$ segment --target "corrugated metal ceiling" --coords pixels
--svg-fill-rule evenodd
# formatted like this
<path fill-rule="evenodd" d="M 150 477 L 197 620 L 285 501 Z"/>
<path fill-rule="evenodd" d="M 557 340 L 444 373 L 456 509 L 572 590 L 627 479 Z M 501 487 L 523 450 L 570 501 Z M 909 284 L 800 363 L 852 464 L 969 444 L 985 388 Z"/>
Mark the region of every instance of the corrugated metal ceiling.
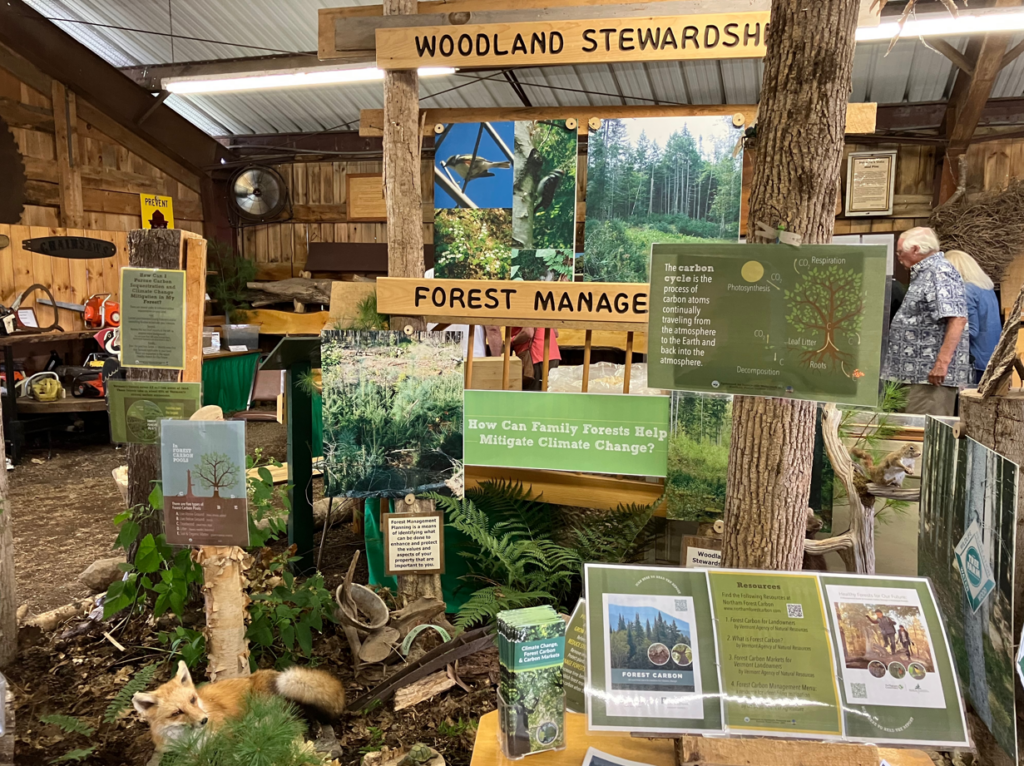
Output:
<path fill-rule="evenodd" d="M 300 52 L 316 50 L 318 8 L 369 4 L 377 0 L 87 0 L 25 0 L 37 10 L 59 26 L 117 67 L 263 55 L 272 52 Z M 758 59 L 635 64 L 595 65 L 517 70 L 516 74 L 531 102 L 538 106 L 573 106 L 635 104 L 750 104 L 758 100 L 763 64 Z M 321 131 L 357 126 L 360 109 L 382 108 L 382 85 L 373 83 L 256 92 L 172 97 L 166 103 L 212 135 Z M 860 44 L 856 52 L 851 100 L 884 104 L 943 100 L 953 83 L 953 64 L 921 40 L 902 40 L 886 58 L 887 43 Z M 420 80 L 423 105 L 443 107 L 521 106 L 515 91 L 501 75 L 463 74 Z M 994 87 L 994 98 L 1024 95 L 1024 56 L 1001 72 Z M 966 47 L 966 37 L 949 41 L 961 51 Z"/>

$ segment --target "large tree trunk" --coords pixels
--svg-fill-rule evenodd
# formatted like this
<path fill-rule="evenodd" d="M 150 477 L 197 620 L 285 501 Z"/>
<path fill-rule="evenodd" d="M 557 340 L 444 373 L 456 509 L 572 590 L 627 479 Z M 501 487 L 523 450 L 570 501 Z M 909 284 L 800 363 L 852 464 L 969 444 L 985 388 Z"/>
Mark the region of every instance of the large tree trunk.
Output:
<path fill-rule="evenodd" d="M 182 234 L 180 230 L 157 229 L 133 230 L 128 234 L 129 266 L 141 268 L 182 269 Z M 127 448 L 128 478 L 128 507 L 150 508 L 148 499 L 153 488 L 153 483 L 161 478 L 161 454 L 159 445 L 129 444 Z M 175 370 L 133 368 L 126 370 L 126 379 L 133 381 L 151 381 L 176 382 L 179 378 L 179 371 Z M 149 533 L 155 537 L 165 531 L 161 512 L 153 511 L 139 518 L 140 527 L 139 542 Z M 129 552 L 129 560 L 133 560 L 138 546 L 138 541 Z"/>
<path fill-rule="evenodd" d="M 748 228 L 750 242 L 766 241 L 753 235 L 758 222 L 800 234 L 806 244 L 831 242 L 851 80 L 859 0 L 819 0 L 810 4 L 793 0 L 773 0 L 758 120 Z M 801 568 L 814 439 L 815 403 L 784 399 L 765 400 L 739 396 L 735 399 L 726 502 L 723 566 L 768 569 L 797 569 Z"/>
<path fill-rule="evenodd" d="M 12 517 L 12 512 L 8 494 L 6 458 L 3 436 L 2 420 L 0 420 L 0 670 L 13 661 L 17 652 L 17 608 Z"/>
<path fill-rule="evenodd" d="M 384 116 L 383 143 L 385 198 L 388 227 L 388 276 L 393 277 L 422 278 L 425 270 L 423 251 L 420 150 L 422 134 L 419 119 L 418 74 L 416 70 L 389 70 L 384 73 Z M 417 14 L 417 0 L 383 0 L 383 15 Z M 400 330 L 411 325 L 414 330 L 426 330 L 422 317 L 393 317 L 390 328 Z"/>

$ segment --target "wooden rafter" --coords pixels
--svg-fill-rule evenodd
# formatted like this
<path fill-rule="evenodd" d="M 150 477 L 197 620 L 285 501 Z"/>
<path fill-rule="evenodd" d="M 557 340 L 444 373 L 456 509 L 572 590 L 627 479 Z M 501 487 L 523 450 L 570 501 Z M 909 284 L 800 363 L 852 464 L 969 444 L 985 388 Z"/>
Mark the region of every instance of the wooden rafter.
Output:
<path fill-rule="evenodd" d="M 970 76 L 974 74 L 974 70 L 973 66 L 961 52 L 951 44 L 944 39 L 938 38 L 931 41 L 930 45 L 948 59 L 963 72 Z"/>

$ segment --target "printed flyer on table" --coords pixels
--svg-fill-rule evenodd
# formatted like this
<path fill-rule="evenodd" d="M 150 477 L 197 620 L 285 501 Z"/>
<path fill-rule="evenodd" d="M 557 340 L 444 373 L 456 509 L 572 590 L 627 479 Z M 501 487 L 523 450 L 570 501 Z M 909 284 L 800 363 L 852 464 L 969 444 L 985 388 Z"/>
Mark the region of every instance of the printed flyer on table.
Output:
<path fill-rule="evenodd" d="M 733 731 L 787 737 L 949 747 L 967 746 L 966 721 L 949 645 L 933 594 L 926 579 L 728 570 L 692 570 L 587 563 L 585 567 L 587 670 L 588 721 L 591 729 L 677 733 Z"/>

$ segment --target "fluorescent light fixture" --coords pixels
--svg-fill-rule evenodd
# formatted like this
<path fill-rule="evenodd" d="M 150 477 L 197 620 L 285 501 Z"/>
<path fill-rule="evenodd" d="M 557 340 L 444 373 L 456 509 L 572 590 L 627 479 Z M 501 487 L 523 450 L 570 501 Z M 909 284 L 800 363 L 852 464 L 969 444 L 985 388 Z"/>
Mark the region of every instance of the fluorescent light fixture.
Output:
<path fill-rule="evenodd" d="M 384 72 L 376 68 L 342 69 L 313 68 L 304 70 L 289 70 L 277 72 L 256 72 L 243 74 L 164 78 L 161 84 L 166 91 L 178 94 L 204 94 L 285 88 L 342 84 L 383 80 Z M 451 68 L 420 68 L 417 73 L 422 77 L 449 75 L 454 74 L 456 70 Z"/>
<path fill-rule="evenodd" d="M 912 39 L 918 37 L 941 36 L 955 36 L 996 31 L 1001 32 L 1024 31 L 1024 11 L 1012 11 L 993 10 L 989 11 L 962 12 L 955 18 L 950 14 L 929 14 L 909 18 L 900 34 L 897 22 L 886 22 L 874 27 L 859 27 L 856 32 L 856 41 L 863 42 L 889 41 L 898 34 L 903 38 Z"/>

